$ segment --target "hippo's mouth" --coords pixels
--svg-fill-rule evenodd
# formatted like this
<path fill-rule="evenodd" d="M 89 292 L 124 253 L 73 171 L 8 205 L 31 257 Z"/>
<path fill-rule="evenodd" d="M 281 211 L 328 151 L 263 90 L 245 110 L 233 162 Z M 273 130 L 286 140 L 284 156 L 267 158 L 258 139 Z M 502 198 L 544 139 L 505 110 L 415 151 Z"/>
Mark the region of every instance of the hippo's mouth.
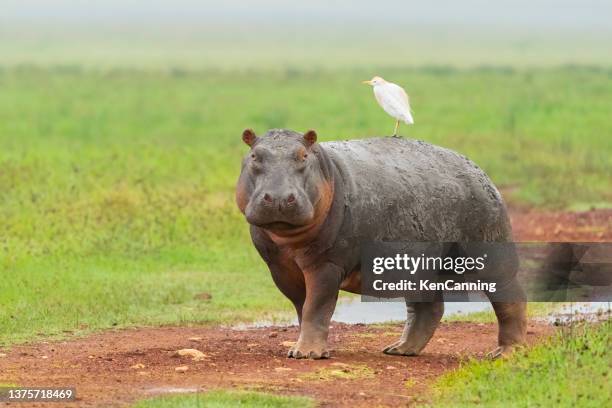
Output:
<path fill-rule="evenodd" d="M 269 230 L 289 230 L 301 227 L 301 225 L 298 225 L 286 222 L 281 221 L 277 221 L 275 222 L 268 223 L 257 225 L 261 228 Z"/>

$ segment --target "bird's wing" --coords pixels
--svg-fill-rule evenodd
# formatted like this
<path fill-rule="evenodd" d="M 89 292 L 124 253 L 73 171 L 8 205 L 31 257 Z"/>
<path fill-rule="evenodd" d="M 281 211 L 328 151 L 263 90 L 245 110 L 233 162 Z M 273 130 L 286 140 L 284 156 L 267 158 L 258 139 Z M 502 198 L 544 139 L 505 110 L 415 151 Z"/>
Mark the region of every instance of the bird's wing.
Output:
<path fill-rule="evenodd" d="M 398 100 L 398 102 L 402 103 L 408 110 L 408 111 L 412 111 L 411 110 L 409 102 L 409 98 L 407 94 L 404 90 L 403 88 L 396 84 L 392 83 L 388 83 L 387 85 L 390 93 L 392 94 L 394 98 Z"/>
<path fill-rule="evenodd" d="M 388 112 L 393 116 L 404 121 L 409 124 L 413 124 L 414 120 L 412 116 L 412 111 L 409 102 L 409 98 L 404 89 L 397 85 L 393 83 L 387 83 L 384 90 L 387 98 L 392 105 L 395 114 Z"/>

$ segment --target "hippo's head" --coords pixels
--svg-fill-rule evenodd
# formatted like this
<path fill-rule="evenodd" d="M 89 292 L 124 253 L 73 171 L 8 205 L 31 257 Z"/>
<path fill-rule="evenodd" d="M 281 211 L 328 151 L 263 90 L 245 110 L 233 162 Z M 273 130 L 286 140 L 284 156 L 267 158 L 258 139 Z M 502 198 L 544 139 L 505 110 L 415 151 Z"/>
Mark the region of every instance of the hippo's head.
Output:
<path fill-rule="evenodd" d="M 236 192 L 236 199 L 238 206 L 250 224 L 272 231 L 284 231 L 304 228 L 314 224 L 329 208 L 331 201 L 331 186 L 328 167 L 324 162 L 322 151 L 316 143 L 317 133 L 312 130 L 302 134 L 288 130 L 270 130 L 262 137 L 257 137 L 252 130 L 248 129 L 243 132 L 242 139 L 251 148 L 249 154 L 244 158 Z"/>

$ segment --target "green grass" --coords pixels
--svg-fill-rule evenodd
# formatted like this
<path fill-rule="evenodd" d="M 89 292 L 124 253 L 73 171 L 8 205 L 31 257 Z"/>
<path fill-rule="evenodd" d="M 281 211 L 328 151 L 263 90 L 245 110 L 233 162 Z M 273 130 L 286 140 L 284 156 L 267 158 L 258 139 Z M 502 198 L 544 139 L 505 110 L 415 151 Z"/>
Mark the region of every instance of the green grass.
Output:
<path fill-rule="evenodd" d="M 606 322 L 597 327 L 586 325 L 575 325 L 569 328 L 548 342 L 540 344 L 528 350 L 515 353 L 510 358 L 493 361 L 469 361 L 457 370 L 442 377 L 435 385 L 431 401 L 426 405 L 455 407 L 470 406 L 519 407 L 598 407 L 609 406 L 612 399 L 609 376 L 612 363 L 611 342 L 612 322 Z"/>
<path fill-rule="evenodd" d="M 142 401 L 134 405 L 132 408 L 219 408 L 240 406 L 241 407 L 274 408 L 307 408 L 315 406 L 313 401 L 307 398 L 301 397 L 294 397 L 280 396 L 256 392 L 228 391 L 218 390 L 200 394 L 161 397 Z"/>
<path fill-rule="evenodd" d="M 87 70 L 74 66 L 48 68 L 0 68 L 0 256 L 0 346 L 25 341 L 40 335 L 64 335 L 66 330 L 80 333 L 103 328 L 171 323 L 217 323 L 260 318 L 293 309 L 274 286 L 249 239 L 247 225 L 233 203 L 233 189 L 245 148 L 240 139 L 242 128 L 251 127 L 261 134 L 268 128 L 316 129 L 323 141 L 389 134 L 394 123 L 375 103 L 371 90 L 359 81 L 378 73 L 406 86 L 411 95 L 417 124 L 402 133 L 461 151 L 477 161 L 499 186 L 511 188 L 510 200 L 543 207 L 562 208 L 598 203 L 607 207 L 612 201 L 612 123 L 609 119 L 612 70 L 603 68 L 499 69 L 488 68 L 468 70 L 434 67 L 417 69 L 357 70 L 192 71 L 177 69 L 167 71 L 118 69 Z M 206 302 L 193 298 L 204 291 L 213 297 Z"/>

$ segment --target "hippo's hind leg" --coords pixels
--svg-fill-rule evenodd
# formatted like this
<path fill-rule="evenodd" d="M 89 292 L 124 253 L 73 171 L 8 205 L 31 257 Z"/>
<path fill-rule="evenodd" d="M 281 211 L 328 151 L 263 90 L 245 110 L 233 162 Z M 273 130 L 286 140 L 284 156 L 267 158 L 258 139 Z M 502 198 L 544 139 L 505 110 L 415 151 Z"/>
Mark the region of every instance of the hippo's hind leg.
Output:
<path fill-rule="evenodd" d="M 526 310 L 526 302 L 519 300 L 524 297 L 524 293 L 515 277 L 505 289 L 512 294 L 512 298 L 520 301 L 508 302 L 496 301 L 495 296 L 489 295 L 494 310 L 497 318 L 499 327 L 498 338 L 498 347 L 489 353 L 488 357 L 493 358 L 497 358 L 511 351 L 515 346 L 520 345 L 525 341 L 527 323 Z"/>
<path fill-rule="evenodd" d="M 403 332 L 399 341 L 390 345 L 383 350 L 384 354 L 413 356 L 419 354 L 421 350 L 425 347 L 433 335 L 444 313 L 444 304 L 441 300 L 431 302 L 407 302 L 407 320 Z"/>

